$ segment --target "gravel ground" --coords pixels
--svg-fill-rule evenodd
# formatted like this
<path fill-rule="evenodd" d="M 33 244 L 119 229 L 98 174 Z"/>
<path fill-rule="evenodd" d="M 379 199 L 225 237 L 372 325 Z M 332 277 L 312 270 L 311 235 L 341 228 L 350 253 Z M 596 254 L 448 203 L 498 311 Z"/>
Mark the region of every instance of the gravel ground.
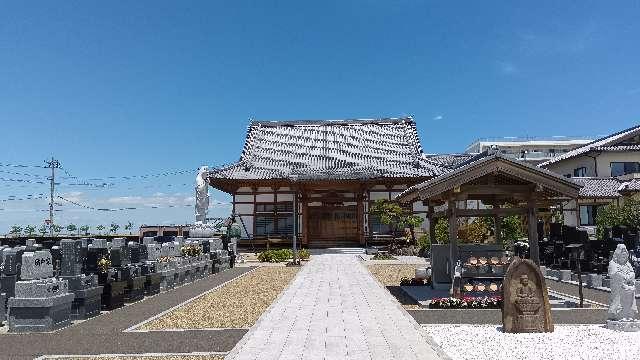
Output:
<path fill-rule="evenodd" d="M 159 318 L 149 322 L 142 326 L 139 330 L 193 329 L 218 328 L 228 328 L 241 329 L 251 327 L 294 277 L 299 269 L 295 267 L 261 267 L 238 279 L 234 280 L 220 288 L 189 303 Z"/>
<path fill-rule="evenodd" d="M 413 278 L 415 275 L 415 271 L 416 265 L 399 265 L 373 264 L 368 266 L 369 271 L 385 286 L 399 286 L 401 278 L 404 277 Z"/>
<path fill-rule="evenodd" d="M 420 304 L 412 298 L 399 286 L 401 278 L 404 277 L 413 278 L 415 274 L 415 268 L 419 265 L 409 265 L 405 264 L 401 265 L 396 264 L 394 265 L 372 264 L 367 266 L 369 270 L 378 281 L 384 285 L 387 289 L 400 303 L 405 309 L 417 309 L 421 308 Z"/>
<path fill-rule="evenodd" d="M 625 360 L 638 359 L 640 352 L 640 333 L 615 332 L 598 325 L 556 325 L 554 333 L 534 334 L 508 334 L 502 333 L 499 327 L 487 325 L 427 325 L 422 326 L 440 347 L 454 360 L 473 359 L 608 359 Z"/>

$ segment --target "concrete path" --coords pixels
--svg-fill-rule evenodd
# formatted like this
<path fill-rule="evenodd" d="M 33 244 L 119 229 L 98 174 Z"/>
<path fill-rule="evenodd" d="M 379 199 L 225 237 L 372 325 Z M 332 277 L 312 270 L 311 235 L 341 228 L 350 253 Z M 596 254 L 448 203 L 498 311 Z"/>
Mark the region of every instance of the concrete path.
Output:
<path fill-rule="evenodd" d="M 243 329 L 134 332 L 123 332 L 124 330 L 161 312 L 167 310 L 247 272 L 252 268 L 233 268 L 142 300 L 52 333 L 0 334 L 0 359 L 23 360 L 30 360 L 43 355 L 85 355 L 110 354 L 178 353 L 207 352 L 228 352 L 248 331 Z"/>
<path fill-rule="evenodd" d="M 226 359 L 248 360 L 252 359 L 438 359 L 437 352 L 430 347 L 425 334 L 415 322 L 400 306 L 397 302 L 370 274 L 353 254 L 326 254 L 313 256 L 311 261 L 300 271 L 294 280 L 256 324 L 229 354 Z"/>

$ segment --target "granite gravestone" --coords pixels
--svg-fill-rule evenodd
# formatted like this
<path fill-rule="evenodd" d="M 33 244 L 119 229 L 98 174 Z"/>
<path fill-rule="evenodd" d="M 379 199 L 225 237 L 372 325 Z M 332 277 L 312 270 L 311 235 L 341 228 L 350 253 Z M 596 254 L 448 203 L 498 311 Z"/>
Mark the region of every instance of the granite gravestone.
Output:
<path fill-rule="evenodd" d="M 68 281 L 53 278 L 53 268 L 51 262 L 51 255 L 46 251 L 39 251 L 35 253 L 23 253 L 21 261 L 25 271 L 22 275 L 25 280 L 17 281 L 15 287 L 15 297 L 10 298 L 8 302 L 8 320 L 10 332 L 52 331 L 70 324 L 70 311 L 74 295 L 68 292 Z"/>
<path fill-rule="evenodd" d="M 0 288 L 6 295 L 6 299 L 8 299 L 15 296 L 15 285 L 18 280 L 18 275 L 20 272 L 21 262 L 20 258 L 23 251 L 17 248 L 13 248 L 5 247 L 0 255 L 2 258 L 0 269 Z"/>
<path fill-rule="evenodd" d="M 520 333 L 553 332 L 554 328 L 552 320 L 546 284 L 538 266 L 532 260 L 516 258 L 510 265 L 505 276 L 503 284 L 504 302 L 502 311 L 503 329 L 505 333 Z"/>
<path fill-rule="evenodd" d="M 70 315 L 72 319 L 86 319 L 100 314 L 101 304 L 102 287 L 98 285 L 98 279 L 96 274 L 88 275 L 83 274 L 83 270 L 84 264 L 87 259 L 87 253 L 86 242 L 79 240 L 71 240 L 65 239 L 60 242 L 62 256 L 61 263 L 61 274 L 60 278 L 68 281 L 69 287 L 69 291 L 74 294 L 74 298 Z"/>
<path fill-rule="evenodd" d="M 47 250 L 40 251 L 23 253 L 22 258 L 22 262 L 20 280 L 34 280 L 53 277 L 53 262 L 51 253 Z"/>

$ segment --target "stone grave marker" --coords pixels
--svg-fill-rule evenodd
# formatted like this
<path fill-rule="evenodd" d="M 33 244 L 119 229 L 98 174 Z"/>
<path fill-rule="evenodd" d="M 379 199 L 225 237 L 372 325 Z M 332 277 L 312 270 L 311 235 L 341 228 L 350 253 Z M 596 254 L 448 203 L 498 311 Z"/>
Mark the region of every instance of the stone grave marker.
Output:
<path fill-rule="evenodd" d="M 154 243 L 150 243 L 145 245 L 147 249 L 147 260 L 152 261 L 158 260 L 161 255 L 162 246 L 160 244 Z"/>
<path fill-rule="evenodd" d="M 509 266 L 503 282 L 504 302 L 502 311 L 503 329 L 505 333 L 522 333 L 553 332 L 554 328 L 552 320 L 546 284 L 538 266 L 532 260 L 516 258 Z"/>
<path fill-rule="evenodd" d="M 108 247 L 107 240 L 105 239 L 93 239 L 91 245 L 94 248 L 100 248 L 105 249 Z"/>
<path fill-rule="evenodd" d="M 53 262 L 51 253 L 47 250 L 42 250 L 35 252 L 26 252 L 22 254 L 22 262 L 20 280 L 35 280 L 53 277 Z"/>
<path fill-rule="evenodd" d="M 73 276 L 82 274 L 83 264 L 86 259 L 86 249 L 82 247 L 82 242 L 79 240 L 62 239 L 60 243 L 62 257 L 61 262 L 61 276 Z"/>
<path fill-rule="evenodd" d="M 154 237 L 144 237 L 143 240 L 143 245 L 151 244 L 154 243 Z"/>
<path fill-rule="evenodd" d="M 126 245 L 126 239 L 124 238 L 114 238 L 112 241 L 112 248 L 121 247 L 127 246 Z"/>

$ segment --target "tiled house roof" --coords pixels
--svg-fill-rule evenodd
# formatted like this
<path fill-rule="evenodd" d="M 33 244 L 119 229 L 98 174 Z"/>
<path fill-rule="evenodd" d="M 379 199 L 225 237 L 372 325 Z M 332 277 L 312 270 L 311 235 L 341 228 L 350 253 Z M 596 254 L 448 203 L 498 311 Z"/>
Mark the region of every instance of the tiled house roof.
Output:
<path fill-rule="evenodd" d="M 538 165 L 540 167 L 545 167 L 551 164 L 587 153 L 591 151 L 620 151 L 625 149 L 617 150 L 612 149 L 622 146 L 630 146 L 634 147 L 636 145 L 619 145 L 619 143 L 626 139 L 640 134 L 640 126 L 636 126 L 613 134 L 596 140 L 583 146 L 577 148 Z"/>
<path fill-rule="evenodd" d="M 239 161 L 229 166 L 210 172 L 209 180 L 222 179 L 286 179 L 294 175 L 301 179 L 358 179 L 392 177 L 433 177 L 445 172 L 446 168 L 436 162 L 426 160 L 422 151 L 415 123 L 411 117 L 370 120 L 281 121 L 270 122 L 266 121 L 252 122 L 249 126 L 244 147 Z"/>
<path fill-rule="evenodd" d="M 611 146 L 600 146 L 594 147 L 594 151 L 604 152 L 608 151 L 612 152 L 633 151 L 640 151 L 640 145 L 615 145 Z"/>
<path fill-rule="evenodd" d="M 624 183 L 615 178 L 573 178 L 574 181 L 582 185 L 579 194 L 580 197 L 589 198 L 616 198 L 620 196 L 619 190 Z"/>

